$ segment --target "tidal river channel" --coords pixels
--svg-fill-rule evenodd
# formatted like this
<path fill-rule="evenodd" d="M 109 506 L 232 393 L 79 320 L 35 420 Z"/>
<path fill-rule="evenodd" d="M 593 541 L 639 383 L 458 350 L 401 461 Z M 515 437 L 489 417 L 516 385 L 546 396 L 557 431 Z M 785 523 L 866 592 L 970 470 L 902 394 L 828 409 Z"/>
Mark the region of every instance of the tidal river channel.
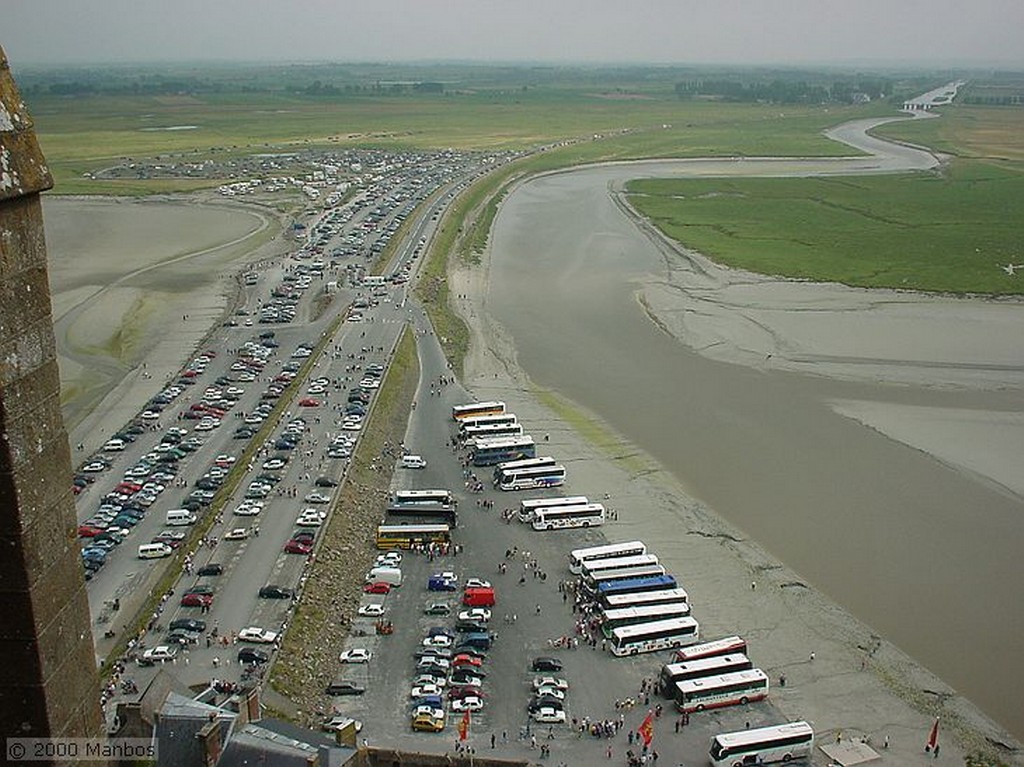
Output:
<path fill-rule="evenodd" d="M 636 295 L 645 282 L 666 280 L 666 254 L 617 205 L 611 190 L 632 177 L 682 173 L 679 165 L 600 166 L 543 177 L 524 183 L 504 200 L 493 233 L 486 309 L 511 337 L 519 365 L 537 385 L 557 391 L 597 415 L 669 470 L 688 491 L 852 613 L 950 684 L 1018 737 L 1024 736 L 1024 708 L 1020 705 L 1024 671 L 1024 568 L 1020 565 L 1024 531 L 1024 498 L 837 413 L 829 404 L 838 400 L 878 401 L 901 407 L 968 408 L 1020 413 L 1021 391 L 975 390 L 849 381 L 717 361 L 701 355 L 652 322 Z"/>

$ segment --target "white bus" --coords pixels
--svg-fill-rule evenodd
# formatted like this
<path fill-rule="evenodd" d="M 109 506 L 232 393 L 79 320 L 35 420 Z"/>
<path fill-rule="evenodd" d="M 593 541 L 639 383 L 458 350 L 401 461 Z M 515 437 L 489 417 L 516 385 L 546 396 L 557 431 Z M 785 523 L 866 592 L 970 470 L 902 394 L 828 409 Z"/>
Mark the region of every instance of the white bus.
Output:
<path fill-rule="evenodd" d="M 585 504 L 589 503 L 587 496 L 576 496 L 574 497 L 558 497 L 525 499 L 521 501 L 519 511 L 518 518 L 520 522 L 527 523 L 532 522 L 534 511 L 539 508 L 552 508 L 560 506 L 567 506 Z"/>
<path fill-rule="evenodd" d="M 606 570 L 622 569 L 633 567 L 641 567 L 660 564 L 656 555 L 646 553 L 644 554 L 585 561 L 581 569 L 581 575 L 585 578 Z"/>
<path fill-rule="evenodd" d="M 768 676 L 761 669 L 751 669 L 716 676 L 688 680 L 676 683 L 676 705 L 679 711 L 689 713 L 733 705 L 745 705 L 750 702 L 760 701 L 767 697 L 769 686 Z"/>
<path fill-rule="evenodd" d="M 681 617 L 671 619 L 621 627 L 613 630 L 610 639 L 610 651 L 617 656 L 628 656 L 691 644 L 699 640 L 699 624 L 693 617 Z"/>
<path fill-rule="evenodd" d="M 743 767 L 747 765 L 766 765 L 780 762 L 791 763 L 810 759 L 813 750 L 814 734 L 812 728 L 805 720 L 786 724 L 721 734 L 712 739 L 709 754 L 712 767 Z"/>
<path fill-rule="evenodd" d="M 490 415 L 500 415 L 505 413 L 505 403 L 500 401 L 487 401 L 453 406 L 452 411 L 452 418 L 456 421 L 461 421 L 467 418 Z"/>
<path fill-rule="evenodd" d="M 636 607 L 652 605 L 671 604 L 680 602 L 689 603 L 688 596 L 686 590 L 678 587 L 643 593 L 623 593 L 602 595 L 601 606 L 605 609 L 619 609 L 629 607 Z"/>
<path fill-rule="evenodd" d="M 613 558 L 646 554 L 647 550 L 646 545 L 641 541 L 629 541 L 631 542 L 616 543 L 573 550 L 569 555 L 569 570 L 574 574 L 581 574 L 583 563 L 587 561 Z"/>
<path fill-rule="evenodd" d="M 489 425 L 508 425 L 517 423 L 517 416 L 513 413 L 501 413 L 503 414 L 467 417 L 460 420 L 459 425 L 460 434 L 465 434 L 466 430 L 471 427 Z"/>
<path fill-rule="evenodd" d="M 598 503 L 590 503 L 571 506 L 561 506 L 536 509 L 531 527 L 536 531 L 571 528 L 586 528 L 603 525 L 605 520 L 605 509 L 603 505 Z"/>
<path fill-rule="evenodd" d="M 553 457 L 547 456 L 541 457 L 533 457 L 502 462 L 496 465 L 493 471 L 493 478 L 496 485 L 503 473 L 529 468 L 552 467 L 558 465 Z"/>
<path fill-rule="evenodd" d="M 396 491 L 394 495 L 394 504 L 413 505 L 418 504 L 433 505 L 437 504 L 453 506 L 457 506 L 457 500 L 452 492 L 446 489 L 425 489 L 421 490 L 404 490 Z"/>
<path fill-rule="evenodd" d="M 494 483 L 497 488 L 503 491 L 558 487 L 565 483 L 566 471 L 565 467 L 559 464 L 552 466 L 524 468 L 503 471 Z"/>
<path fill-rule="evenodd" d="M 747 654 L 747 643 L 740 636 L 730 636 L 725 638 L 694 645 L 678 650 L 675 655 L 675 662 L 686 662 L 703 658 L 731 654 Z"/>
<path fill-rule="evenodd" d="M 471 452 L 473 466 L 488 466 L 510 461 L 532 458 L 536 456 L 536 447 L 532 437 L 526 435 L 518 437 L 483 441 L 478 442 Z"/>
<path fill-rule="evenodd" d="M 673 698 L 676 692 L 675 684 L 681 681 L 711 676 L 717 676 L 727 673 L 752 669 L 754 665 L 745 654 L 733 654 L 704 658 L 683 663 L 670 663 L 663 666 L 660 676 L 659 687 L 663 696 Z"/>
<path fill-rule="evenodd" d="M 647 565 L 635 566 L 598 571 L 587 576 L 583 581 L 583 589 L 592 595 L 597 596 L 601 584 L 644 580 L 668 574 L 665 567 L 659 564 L 649 564 Z"/>
<path fill-rule="evenodd" d="M 671 604 L 653 605 L 602 610 L 601 619 L 601 630 L 606 638 L 610 638 L 612 631 L 619 627 L 689 616 L 691 611 L 689 605 L 683 601 Z"/>
<path fill-rule="evenodd" d="M 518 423 L 511 424 L 492 424 L 468 427 L 459 431 L 462 438 L 468 441 L 473 440 L 520 436 L 524 433 L 522 425 Z"/>

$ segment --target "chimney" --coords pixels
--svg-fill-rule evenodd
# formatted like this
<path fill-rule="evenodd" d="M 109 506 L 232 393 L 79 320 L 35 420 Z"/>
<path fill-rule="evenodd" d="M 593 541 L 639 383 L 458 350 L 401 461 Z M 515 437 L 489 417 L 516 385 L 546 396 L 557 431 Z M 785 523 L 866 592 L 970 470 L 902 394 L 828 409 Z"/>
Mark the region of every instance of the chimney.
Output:
<path fill-rule="evenodd" d="M 210 720 L 199 732 L 196 737 L 201 741 L 204 764 L 208 767 L 215 767 L 220 758 L 222 752 L 221 731 L 220 724 L 215 714 L 210 714 Z"/>

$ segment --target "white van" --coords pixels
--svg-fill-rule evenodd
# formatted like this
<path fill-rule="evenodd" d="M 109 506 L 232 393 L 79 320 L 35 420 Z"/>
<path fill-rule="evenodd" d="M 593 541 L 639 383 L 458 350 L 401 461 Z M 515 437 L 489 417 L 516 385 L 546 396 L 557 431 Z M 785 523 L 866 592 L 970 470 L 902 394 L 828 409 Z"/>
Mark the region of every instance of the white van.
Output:
<path fill-rule="evenodd" d="M 427 463 L 425 459 L 418 455 L 409 454 L 401 457 L 399 465 L 401 468 L 416 469 L 421 469 L 426 467 Z"/>
<path fill-rule="evenodd" d="M 163 558 L 171 555 L 174 551 L 172 547 L 165 543 L 151 543 L 147 544 L 143 544 L 138 547 L 138 558 L 143 559 Z"/>
<path fill-rule="evenodd" d="M 395 588 L 401 586 L 403 578 L 402 572 L 399 568 L 389 567 L 374 567 L 366 574 L 365 583 L 373 583 L 384 582 Z"/>
<path fill-rule="evenodd" d="M 169 526 L 185 526 L 194 524 L 197 520 L 197 515 L 186 509 L 175 509 L 167 511 L 166 516 L 166 524 Z"/>
<path fill-rule="evenodd" d="M 107 451 L 123 451 L 126 447 L 125 441 L 119 438 L 112 438 L 103 445 L 102 450 Z"/>

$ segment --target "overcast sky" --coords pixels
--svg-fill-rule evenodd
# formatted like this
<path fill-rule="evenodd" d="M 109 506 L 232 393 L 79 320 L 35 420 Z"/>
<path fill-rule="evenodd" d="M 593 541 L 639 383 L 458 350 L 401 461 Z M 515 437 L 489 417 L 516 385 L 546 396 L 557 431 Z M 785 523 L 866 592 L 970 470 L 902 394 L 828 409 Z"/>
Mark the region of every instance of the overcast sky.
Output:
<path fill-rule="evenodd" d="M 130 61 L 231 60 L 346 61 L 461 60 L 493 61 L 823 64 L 908 63 L 1024 67 L 1024 0 L 358 0 L 0 0 L 0 41 L 12 64 Z"/>

